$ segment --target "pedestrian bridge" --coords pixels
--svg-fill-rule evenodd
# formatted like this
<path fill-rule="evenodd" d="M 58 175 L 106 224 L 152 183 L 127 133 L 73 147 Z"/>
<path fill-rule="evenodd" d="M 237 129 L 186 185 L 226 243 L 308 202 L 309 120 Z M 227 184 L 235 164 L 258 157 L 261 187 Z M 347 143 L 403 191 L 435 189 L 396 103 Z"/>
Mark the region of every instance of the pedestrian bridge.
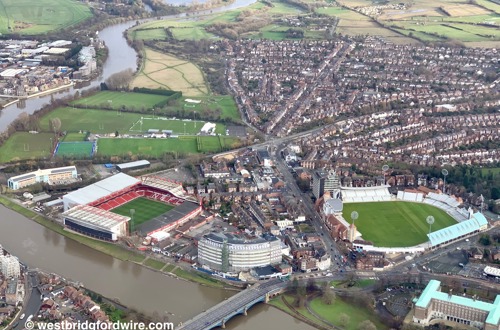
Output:
<path fill-rule="evenodd" d="M 247 310 L 257 303 L 262 302 L 267 302 L 270 296 L 281 292 L 286 287 L 286 283 L 281 280 L 271 280 L 263 283 L 259 283 L 252 286 L 225 300 L 184 323 L 179 325 L 176 329 L 181 330 L 205 330 L 220 327 L 224 328 L 227 321 L 236 315 L 241 314 L 247 315 Z"/>

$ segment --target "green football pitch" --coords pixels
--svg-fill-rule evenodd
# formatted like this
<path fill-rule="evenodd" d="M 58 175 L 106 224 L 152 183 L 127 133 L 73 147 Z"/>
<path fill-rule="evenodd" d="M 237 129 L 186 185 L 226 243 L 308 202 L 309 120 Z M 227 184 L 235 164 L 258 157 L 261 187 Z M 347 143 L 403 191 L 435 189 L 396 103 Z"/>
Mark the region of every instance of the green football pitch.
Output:
<path fill-rule="evenodd" d="M 431 215 L 436 219 L 431 228 L 433 232 L 450 226 L 457 223 L 452 217 L 442 210 L 428 204 L 407 202 L 397 201 L 399 202 L 347 203 L 343 205 L 343 216 L 348 222 L 352 222 L 350 215 L 352 211 L 357 211 L 359 216 L 355 223 L 358 230 L 362 235 L 363 239 L 372 242 L 375 246 L 382 247 L 405 247 L 414 246 L 428 241 L 429 226 L 426 221 L 427 216 Z"/>
<path fill-rule="evenodd" d="M 91 158 L 93 155 L 93 142 L 87 142 L 81 141 L 83 142 L 61 142 L 57 148 L 56 155 L 61 157 L 82 158 Z"/>
<path fill-rule="evenodd" d="M 146 198 L 140 197 L 129 202 L 116 208 L 111 210 L 111 212 L 125 216 L 130 216 L 130 210 L 133 209 L 135 210 L 133 217 L 135 227 L 168 211 L 174 208 L 174 206 L 165 204 L 160 202 L 151 200 Z"/>

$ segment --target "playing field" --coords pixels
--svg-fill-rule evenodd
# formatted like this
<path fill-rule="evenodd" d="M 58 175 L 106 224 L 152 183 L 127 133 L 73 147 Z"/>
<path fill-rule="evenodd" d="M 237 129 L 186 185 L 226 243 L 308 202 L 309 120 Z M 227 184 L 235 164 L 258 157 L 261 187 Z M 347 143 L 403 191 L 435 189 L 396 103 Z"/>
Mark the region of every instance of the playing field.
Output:
<path fill-rule="evenodd" d="M 146 198 L 140 197 L 129 202 L 116 208 L 111 210 L 111 212 L 125 216 L 131 216 L 130 210 L 134 208 L 135 212 L 133 218 L 134 223 L 132 224 L 136 227 L 141 224 L 162 214 L 165 213 L 174 208 L 174 206 L 163 203 L 156 201 L 151 200 Z"/>
<path fill-rule="evenodd" d="M 100 138 L 98 141 L 98 147 L 97 154 L 105 156 L 115 156 L 132 155 L 141 156 L 160 157 L 167 152 L 176 152 L 182 154 L 193 154 L 203 152 L 219 152 L 223 150 L 236 148 L 240 146 L 239 139 L 225 136 L 202 136 L 198 137 L 194 136 L 181 137 L 177 138 L 157 139 L 148 138 L 140 139 L 126 139 Z"/>
<path fill-rule="evenodd" d="M 5 34 L 11 33 L 30 34 L 40 34 L 68 27 L 83 21 L 92 16 L 91 9 L 80 1 L 74 0 L 2 0 L 0 3 L 0 33 Z"/>
<path fill-rule="evenodd" d="M 77 158 L 91 158 L 93 155 L 93 142 L 86 142 L 83 141 L 79 142 L 60 142 L 56 150 L 56 155 L 60 157 Z"/>
<path fill-rule="evenodd" d="M 364 240 L 373 242 L 375 246 L 384 247 L 405 247 L 414 246 L 428 241 L 429 226 L 426 221 L 428 215 L 434 216 L 435 222 L 432 226 L 432 232 L 458 223 L 442 210 L 428 204 L 405 202 L 397 202 L 348 203 L 344 203 L 343 213 L 346 220 L 351 222 L 350 215 L 352 211 L 358 211 L 359 217 L 355 223 Z"/>
<path fill-rule="evenodd" d="M 45 133 L 31 134 L 27 132 L 16 132 L 0 147 L 0 162 L 3 163 L 11 161 L 49 157 L 51 148 L 51 138 L 55 138 L 53 133 Z"/>
<path fill-rule="evenodd" d="M 76 133 L 68 133 L 64 136 L 63 141 L 66 142 L 81 142 L 85 140 L 86 134 L 84 133 L 78 133 L 74 132 Z"/>
<path fill-rule="evenodd" d="M 83 98 L 71 103 L 90 108 L 108 108 L 119 109 L 123 106 L 127 108 L 135 108 L 139 110 L 143 108 L 150 109 L 159 103 L 168 99 L 170 96 L 152 94 L 125 92 L 102 91 L 92 96 Z"/>
<path fill-rule="evenodd" d="M 99 134 L 106 133 L 110 133 L 114 134 L 116 130 L 121 134 L 144 132 L 151 128 L 165 130 L 171 130 L 176 134 L 194 134 L 198 133 L 205 123 L 200 121 L 182 120 L 173 120 L 155 116 L 143 114 L 122 112 L 107 110 L 86 109 L 65 107 L 67 108 L 58 108 L 41 118 L 40 122 L 40 126 L 43 131 L 50 131 L 49 124 L 50 120 L 54 118 L 59 118 L 61 122 L 61 129 L 64 131 L 76 132 L 83 131 L 88 131 Z M 225 125 L 218 123 L 217 122 L 216 133 L 225 134 Z M 143 118 L 142 123 L 141 127 L 141 118 Z"/>

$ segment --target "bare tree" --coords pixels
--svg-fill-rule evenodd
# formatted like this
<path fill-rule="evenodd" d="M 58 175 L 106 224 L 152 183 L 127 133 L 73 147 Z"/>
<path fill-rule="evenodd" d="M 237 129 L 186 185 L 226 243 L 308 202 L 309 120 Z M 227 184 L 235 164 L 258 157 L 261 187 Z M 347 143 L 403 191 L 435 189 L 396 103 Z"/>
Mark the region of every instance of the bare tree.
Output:
<path fill-rule="evenodd" d="M 350 317 L 346 314 L 345 313 L 341 313 L 339 316 L 339 322 L 340 326 L 344 327 L 348 326 L 347 325 L 350 321 Z"/>
<path fill-rule="evenodd" d="M 56 118 L 52 118 L 49 122 L 50 128 L 56 135 L 60 132 L 61 126 L 61 121 L 59 118 L 55 117 Z"/>
<path fill-rule="evenodd" d="M 377 330 L 376 326 L 370 321 L 369 320 L 365 320 L 358 325 L 358 329 L 361 330 Z"/>
<path fill-rule="evenodd" d="M 134 74 L 133 70 L 129 68 L 129 69 L 124 70 L 111 75 L 106 81 L 106 84 L 109 89 L 115 90 L 124 89 L 128 88 L 128 87 L 134 76 Z"/>

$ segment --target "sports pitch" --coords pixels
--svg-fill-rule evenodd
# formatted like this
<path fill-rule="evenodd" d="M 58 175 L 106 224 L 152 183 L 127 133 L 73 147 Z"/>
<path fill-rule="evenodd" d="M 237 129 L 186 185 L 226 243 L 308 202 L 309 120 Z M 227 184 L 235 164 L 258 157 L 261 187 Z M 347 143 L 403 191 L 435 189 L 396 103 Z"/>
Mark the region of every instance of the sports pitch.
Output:
<path fill-rule="evenodd" d="M 434 216 L 435 222 L 432 226 L 433 232 L 457 223 L 452 217 L 442 210 L 428 204 L 407 202 L 397 201 L 399 202 L 348 203 L 344 204 L 343 210 L 344 218 L 351 223 L 350 215 L 352 211 L 358 211 L 359 217 L 355 223 L 364 240 L 371 241 L 375 246 L 384 247 L 405 247 L 414 246 L 428 241 L 429 226 L 426 221 L 428 215 Z"/>
<path fill-rule="evenodd" d="M 59 143 L 56 151 L 56 155 L 61 157 L 82 158 L 91 158 L 93 155 L 93 142 L 87 142 L 81 141 L 83 142 L 63 142 Z"/>
<path fill-rule="evenodd" d="M 124 92 L 106 91 L 102 91 L 94 95 L 77 100 L 71 103 L 72 104 L 83 106 L 90 108 L 99 108 L 103 107 L 105 108 L 109 107 L 113 109 L 118 109 L 122 107 L 141 109 L 143 108 L 150 109 L 154 107 L 158 104 L 169 99 L 170 96 L 142 93 Z"/>
<path fill-rule="evenodd" d="M 146 198 L 140 197 L 129 202 L 116 208 L 111 210 L 111 212 L 125 216 L 130 216 L 130 210 L 134 208 L 135 212 L 133 218 L 135 228 L 139 225 L 164 213 L 165 213 L 174 208 L 174 206 L 165 204 L 160 202 L 151 200 Z"/>
<path fill-rule="evenodd" d="M 83 21 L 91 17 L 92 15 L 90 8 L 81 2 L 76 0 L 2 0 L 0 3 L 0 33 L 5 34 L 9 33 L 32 34 L 39 34 L 65 28 Z"/>

